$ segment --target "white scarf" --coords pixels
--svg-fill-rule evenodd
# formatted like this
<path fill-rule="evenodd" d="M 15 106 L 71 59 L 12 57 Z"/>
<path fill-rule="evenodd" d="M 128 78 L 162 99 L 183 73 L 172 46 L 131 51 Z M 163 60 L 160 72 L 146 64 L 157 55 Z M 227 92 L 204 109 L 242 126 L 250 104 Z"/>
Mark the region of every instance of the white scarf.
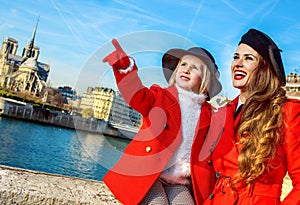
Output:
<path fill-rule="evenodd" d="M 201 106 L 206 100 L 206 95 L 201 93 L 197 94 L 193 92 L 185 90 L 181 88 L 175 84 L 178 91 L 178 95 L 181 112 L 182 141 L 175 153 L 169 162 L 166 170 L 162 173 L 161 177 L 168 182 L 174 184 L 188 184 L 190 180 L 186 179 L 190 176 L 190 159 L 191 149 L 194 137 L 197 124 L 200 119 Z"/>

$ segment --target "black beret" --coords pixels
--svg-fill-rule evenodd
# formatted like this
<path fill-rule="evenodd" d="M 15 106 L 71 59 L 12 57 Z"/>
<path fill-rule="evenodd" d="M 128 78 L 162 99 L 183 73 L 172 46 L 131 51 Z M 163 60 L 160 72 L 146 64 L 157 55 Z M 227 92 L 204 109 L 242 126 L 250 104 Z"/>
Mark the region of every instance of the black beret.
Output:
<path fill-rule="evenodd" d="M 283 86 L 286 84 L 286 80 L 284 68 L 280 52 L 282 51 L 269 36 L 262 32 L 255 29 L 251 29 L 243 35 L 239 43 L 239 44 L 244 43 L 242 44 L 246 44 L 251 47 L 256 51 L 270 64 L 279 80 L 280 80 Z"/>

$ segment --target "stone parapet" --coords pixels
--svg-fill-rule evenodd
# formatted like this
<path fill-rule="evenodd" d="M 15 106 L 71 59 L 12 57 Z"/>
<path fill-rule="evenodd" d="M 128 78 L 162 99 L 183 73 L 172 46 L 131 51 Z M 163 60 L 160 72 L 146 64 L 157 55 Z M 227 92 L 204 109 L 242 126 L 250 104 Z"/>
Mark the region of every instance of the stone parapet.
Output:
<path fill-rule="evenodd" d="M 120 205 L 121 203 L 117 201 L 108 189 L 103 182 L 82 179 L 33 171 L 5 166 L 0 165 L 0 205 L 10 205 L 14 204 L 21 205 Z"/>
<path fill-rule="evenodd" d="M 115 198 L 103 182 L 82 179 L 58 175 L 39 172 L 5 166 L 0 165 L 0 205 L 10 205 L 14 204 L 19 205 L 121 205 L 121 203 L 117 200 Z M 284 180 L 281 198 L 282 201 L 292 189 L 291 181 L 287 174 Z"/>

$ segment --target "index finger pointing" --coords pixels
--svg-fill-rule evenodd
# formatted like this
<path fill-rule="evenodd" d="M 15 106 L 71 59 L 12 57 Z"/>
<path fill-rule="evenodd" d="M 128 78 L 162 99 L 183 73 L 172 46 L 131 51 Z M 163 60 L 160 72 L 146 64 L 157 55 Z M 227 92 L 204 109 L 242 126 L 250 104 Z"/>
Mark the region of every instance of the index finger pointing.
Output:
<path fill-rule="evenodd" d="M 120 51 L 124 51 L 123 50 L 120 45 L 118 41 L 116 39 L 112 39 L 112 43 L 116 49 L 116 50 Z"/>

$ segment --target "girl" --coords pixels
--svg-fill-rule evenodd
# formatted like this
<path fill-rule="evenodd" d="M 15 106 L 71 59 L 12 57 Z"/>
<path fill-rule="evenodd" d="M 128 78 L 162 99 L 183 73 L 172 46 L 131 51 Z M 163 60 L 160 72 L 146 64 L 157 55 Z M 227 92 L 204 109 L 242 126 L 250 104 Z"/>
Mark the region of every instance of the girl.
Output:
<path fill-rule="evenodd" d="M 280 50 L 271 38 L 262 32 L 251 28 L 247 33 L 243 35 L 235 53 L 231 66 L 233 86 L 240 90 L 240 94 L 230 103 L 225 107 L 219 110 L 217 114 L 226 112 L 225 124 L 217 135 L 221 135 L 219 143 L 214 142 L 215 148 L 211 155 L 212 163 L 217 181 L 211 194 L 204 204 L 211 204 L 218 205 L 222 204 L 231 205 L 273 205 L 286 204 L 300 205 L 300 199 L 300 101 L 286 98 L 283 87 L 286 82 L 284 69 L 280 54 Z M 293 188 L 289 195 L 280 203 L 282 183 L 287 171 L 292 180 Z M 215 121 L 211 121 L 211 129 L 215 129 Z M 241 103 L 243 109 L 237 109 Z M 242 110 L 239 114 L 237 110 Z"/>
<path fill-rule="evenodd" d="M 113 38 L 114 51 L 103 59 L 103 62 L 108 62 L 113 68 L 118 87 L 124 99 L 132 107 L 142 114 L 143 118 L 142 126 L 137 134 L 125 150 L 123 155 L 113 168 L 106 174 L 103 180 L 115 196 L 124 204 L 202 204 L 204 199 L 209 195 L 207 190 L 202 191 L 198 188 L 200 183 L 208 183 L 202 179 L 212 179 L 209 171 L 202 175 L 198 174 L 203 166 L 207 166 L 207 162 L 199 162 L 198 156 L 210 124 L 211 107 L 206 100 L 220 93 L 221 85 L 217 78 L 219 74 L 212 55 L 207 50 L 196 47 L 187 50 L 179 49 L 172 49 L 165 53 L 162 59 L 164 74 L 170 85 L 167 89 L 154 84 L 149 89 L 143 86 L 137 74 L 137 68 L 133 59 L 127 56 L 117 41 Z"/>

